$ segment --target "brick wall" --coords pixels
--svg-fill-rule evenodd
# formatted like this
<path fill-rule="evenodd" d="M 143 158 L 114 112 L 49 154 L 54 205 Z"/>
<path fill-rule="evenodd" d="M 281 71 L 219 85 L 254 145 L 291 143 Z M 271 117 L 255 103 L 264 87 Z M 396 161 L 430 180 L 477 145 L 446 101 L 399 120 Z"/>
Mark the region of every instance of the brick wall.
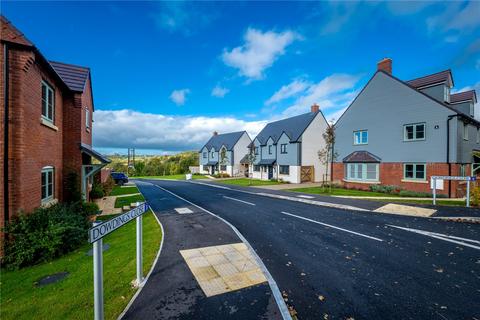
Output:
<path fill-rule="evenodd" d="M 418 182 L 411 182 L 403 181 L 403 163 L 380 163 L 379 167 L 380 183 L 383 185 L 394 185 L 399 186 L 406 190 L 431 193 L 432 191 L 430 187 L 430 177 L 436 175 L 449 175 L 448 170 L 448 164 L 444 163 L 427 163 L 427 177 L 426 181 Z M 333 163 L 333 181 L 347 188 L 365 190 L 369 190 L 371 183 L 364 183 L 348 182 L 344 181 L 344 163 Z M 465 195 L 465 183 L 453 181 L 451 181 L 451 193 L 452 197 L 461 197 Z M 451 164 L 451 175 L 459 175 L 460 164 Z M 448 195 L 448 181 L 444 181 L 444 186 L 443 190 L 437 190 L 438 193 Z"/>

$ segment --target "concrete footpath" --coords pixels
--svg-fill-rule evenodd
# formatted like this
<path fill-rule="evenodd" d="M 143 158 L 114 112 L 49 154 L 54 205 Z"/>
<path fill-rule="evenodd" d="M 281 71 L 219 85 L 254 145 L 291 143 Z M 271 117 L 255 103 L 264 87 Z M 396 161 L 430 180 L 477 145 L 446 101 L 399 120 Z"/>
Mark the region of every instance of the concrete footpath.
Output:
<path fill-rule="evenodd" d="M 252 255 L 234 231 L 223 221 L 177 198 L 149 183 L 138 182 L 138 186 L 162 224 L 164 231 L 164 240 L 161 253 L 148 280 L 136 298 L 121 319 L 283 319 L 268 282 Z"/>

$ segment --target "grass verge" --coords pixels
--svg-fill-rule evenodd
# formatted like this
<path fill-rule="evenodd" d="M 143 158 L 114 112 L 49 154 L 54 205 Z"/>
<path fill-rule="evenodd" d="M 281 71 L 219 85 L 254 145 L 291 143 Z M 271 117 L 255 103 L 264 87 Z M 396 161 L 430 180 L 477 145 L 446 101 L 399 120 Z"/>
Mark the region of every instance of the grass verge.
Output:
<path fill-rule="evenodd" d="M 140 192 L 136 186 L 126 187 L 114 186 L 114 187 L 109 195 L 111 196 L 115 196 L 129 194 L 138 193 Z"/>
<path fill-rule="evenodd" d="M 273 181 L 267 180 L 252 179 L 244 178 L 240 178 L 236 179 L 230 179 L 218 181 L 223 184 L 237 185 L 240 186 L 256 186 L 269 185 L 273 185 L 282 184 L 282 182 Z"/>
<path fill-rule="evenodd" d="M 176 174 L 178 175 L 174 175 L 156 176 L 141 176 L 131 177 L 131 178 L 150 179 L 158 179 L 177 180 L 186 180 L 185 174 Z M 203 175 L 192 175 L 192 179 L 194 180 L 201 179 L 208 179 Z"/>
<path fill-rule="evenodd" d="M 121 197 L 117 197 L 115 200 L 115 208 L 120 208 L 124 206 L 128 206 L 132 203 L 137 202 L 141 202 L 145 201 L 143 195 L 139 194 L 137 195 L 127 196 Z"/>
<path fill-rule="evenodd" d="M 399 199 L 392 200 L 370 199 L 363 199 L 365 200 L 383 202 L 393 203 L 410 204 L 422 204 L 433 205 L 433 200 L 407 200 L 399 198 Z M 436 204 L 436 205 L 443 206 L 458 206 L 462 207 L 466 206 L 466 202 L 462 200 L 441 200 L 437 199 Z"/>
<path fill-rule="evenodd" d="M 307 188 L 302 188 L 288 189 L 288 191 L 300 192 L 305 193 L 315 194 L 328 195 L 351 196 L 361 196 L 382 197 L 399 197 L 398 195 L 375 192 L 360 190 L 349 189 L 337 188 L 331 188 L 333 189 L 318 187 L 311 187 Z"/>
<path fill-rule="evenodd" d="M 0 318 L 5 320 L 56 319 L 93 319 L 93 258 L 85 254 L 93 245 L 87 244 L 77 250 L 58 259 L 50 262 L 14 271 L 2 271 L 1 288 L 1 309 Z M 135 279 L 136 269 L 135 250 L 135 221 L 132 221 L 104 238 L 103 242 L 110 245 L 110 249 L 104 252 L 104 285 L 105 319 L 116 319 L 123 310 L 135 292 L 129 283 Z M 162 236 L 160 227 L 151 211 L 144 215 L 143 224 L 143 269 L 145 276 L 152 264 L 158 251 Z M 35 282 L 48 275 L 65 271 L 69 272 L 68 277 L 59 282 L 42 287 L 36 287 Z"/>

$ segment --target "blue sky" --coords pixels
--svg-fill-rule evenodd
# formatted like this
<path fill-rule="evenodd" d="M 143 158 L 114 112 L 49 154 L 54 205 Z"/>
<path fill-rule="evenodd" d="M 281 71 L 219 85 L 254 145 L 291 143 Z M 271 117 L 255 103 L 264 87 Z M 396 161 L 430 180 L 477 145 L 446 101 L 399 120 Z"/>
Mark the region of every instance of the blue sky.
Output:
<path fill-rule="evenodd" d="M 393 58 L 393 75 L 405 80 L 451 68 L 457 90 L 480 87 L 480 2 L 169 2 L 2 2 L 2 11 L 49 59 L 91 67 L 95 102 L 94 146 L 105 152 L 122 151 L 128 147 L 137 147 L 144 153 L 168 153 L 199 148 L 215 130 L 221 132 L 246 130 L 253 136 L 269 121 L 306 112 L 315 101 L 328 118 L 337 118 L 375 71 L 377 61 L 384 57 Z"/>

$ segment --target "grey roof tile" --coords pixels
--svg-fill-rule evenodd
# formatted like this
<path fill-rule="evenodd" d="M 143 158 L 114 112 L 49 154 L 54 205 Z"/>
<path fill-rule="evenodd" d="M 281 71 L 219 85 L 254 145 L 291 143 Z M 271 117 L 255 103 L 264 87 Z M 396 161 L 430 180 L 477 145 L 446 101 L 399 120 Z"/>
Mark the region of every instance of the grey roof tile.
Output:
<path fill-rule="evenodd" d="M 472 100 L 470 101 L 476 102 L 476 94 L 475 90 L 468 90 L 470 91 L 466 91 L 453 94 L 450 95 L 450 103 L 456 103 L 458 102 Z"/>
<path fill-rule="evenodd" d="M 62 63 L 60 62 L 49 61 L 51 65 L 55 71 L 61 78 L 63 80 L 70 90 L 78 92 L 83 92 L 85 88 L 86 83 L 89 76 L 90 70 L 89 68 L 85 67 Z"/>
<path fill-rule="evenodd" d="M 211 137 L 209 141 L 202 148 L 206 147 L 210 150 L 213 146 L 217 152 L 223 145 L 228 149 L 226 150 L 232 150 L 234 146 L 241 137 L 245 132 L 246 131 L 242 131 L 238 132 L 235 132 L 215 135 Z"/>

